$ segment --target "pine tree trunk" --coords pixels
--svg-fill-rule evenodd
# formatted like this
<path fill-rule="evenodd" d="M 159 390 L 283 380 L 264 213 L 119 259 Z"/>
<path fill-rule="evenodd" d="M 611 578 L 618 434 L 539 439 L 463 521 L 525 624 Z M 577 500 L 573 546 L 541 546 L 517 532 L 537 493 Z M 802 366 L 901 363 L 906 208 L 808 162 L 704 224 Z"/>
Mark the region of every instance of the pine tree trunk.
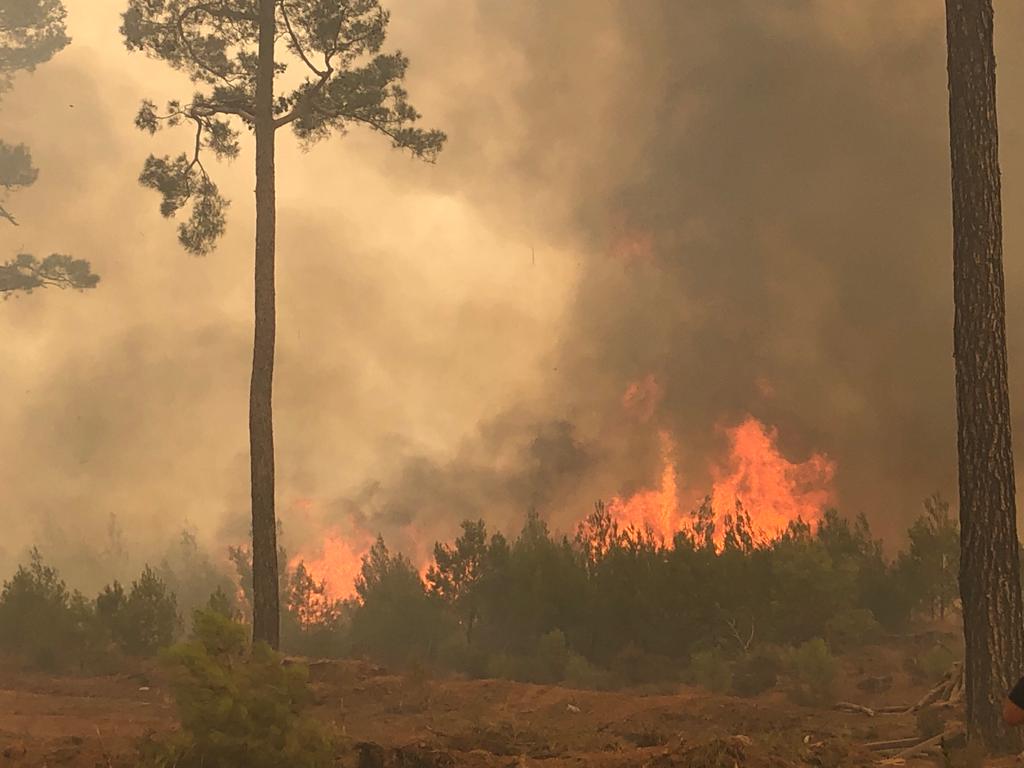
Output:
<path fill-rule="evenodd" d="M 276 221 L 273 94 L 275 22 L 275 0 L 259 0 L 259 45 L 255 101 L 256 179 L 255 318 L 249 421 L 250 442 L 253 554 L 253 640 L 265 642 L 275 649 L 279 648 L 279 625 L 278 552 L 276 538 L 274 454 L 272 407 L 272 391 L 276 328 L 275 307 L 275 249 Z"/>
<path fill-rule="evenodd" d="M 1001 717 L 1001 703 L 1009 687 L 1024 673 L 1024 612 L 1022 608 L 1007 373 L 1000 185 L 993 40 L 993 12 L 991 0 L 946 0 L 954 247 L 954 350 L 956 377 L 961 536 L 960 584 L 966 646 L 966 697 L 969 734 L 994 751 L 1019 750 L 1020 734 L 1004 727 Z"/>

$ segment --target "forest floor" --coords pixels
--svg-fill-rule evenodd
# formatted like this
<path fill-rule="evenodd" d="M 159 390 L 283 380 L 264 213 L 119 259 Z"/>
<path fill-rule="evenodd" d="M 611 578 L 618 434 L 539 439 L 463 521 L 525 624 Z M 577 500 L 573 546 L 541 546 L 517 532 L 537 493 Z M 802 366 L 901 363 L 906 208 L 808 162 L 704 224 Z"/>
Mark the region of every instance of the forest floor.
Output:
<path fill-rule="evenodd" d="M 570 766 L 680 768 L 831 768 L 879 765 L 882 758 L 863 747 L 870 742 L 914 736 L 918 732 L 914 715 L 874 715 L 794 705 L 781 691 L 746 699 L 717 695 L 686 686 L 649 690 L 601 692 L 511 682 L 393 674 L 368 662 L 314 662 L 310 673 L 319 715 L 335 724 L 358 748 L 345 762 L 354 766 L 538 766 L 560 768 Z M 42 675 L 0 667 L 0 768 L 115 767 L 136 765 L 136 743 L 148 731 L 165 732 L 175 727 L 174 709 L 156 667 L 100 677 Z M 839 698 L 872 707 L 913 702 L 928 689 L 901 671 L 907 650 L 878 645 L 845 659 Z M 867 693 L 857 686 L 867 676 L 891 676 L 891 686 L 883 692 Z M 912 768 L 944 764 L 935 757 L 888 763 Z M 1014 758 L 984 762 L 992 768 L 1020 765 Z"/>

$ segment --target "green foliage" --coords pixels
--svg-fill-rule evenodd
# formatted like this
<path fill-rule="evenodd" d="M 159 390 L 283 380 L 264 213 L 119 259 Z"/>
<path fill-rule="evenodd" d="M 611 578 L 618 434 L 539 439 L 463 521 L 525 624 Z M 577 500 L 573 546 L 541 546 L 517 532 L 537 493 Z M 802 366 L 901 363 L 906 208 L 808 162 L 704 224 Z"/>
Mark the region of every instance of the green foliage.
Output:
<path fill-rule="evenodd" d="M 66 11 L 61 0 L 4 0 L 0 5 L 0 98 L 10 88 L 14 74 L 19 71 L 33 71 L 35 67 L 48 61 L 70 43 L 65 27 Z M 14 258 L 0 264 L 0 295 L 5 299 L 17 292 L 30 292 L 35 289 L 50 286 L 81 290 L 95 287 L 99 281 L 87 261 L 60 254 L 52 254 L 40 260 L 30 254 L 18 254 Z M 4 206 L 8 192 L 34 184 L 39 173 L 33 165 L 29 149 L 24 145 L 12 145 L 0 140 L 0 188 L 4 193 L 0 200 L 0 217 L 11 224 L 17 225 L 16 217 Z"/>
<path fill-rule="evenodd" d="M 709 691 L 717 693 L 723 693 L 729 690 L 732 684 L 733 676 L 732 666 L 723 652 L 719 649 L 715 648 L 695 652 L 692 657 L 690 664 L 690 675 L 695 683 Z"/>
<path fill-rule="evenodd" d="M 95 288 L 100 278 L 92 272 L 88 261 L 60 254 L 52 254 L 40 260 L 28 254 L 19 254 L 13 259 L 0 263 L 0 297 L 6 298 L 19 292 L 30 293 L 34 290 L 47 286 L 80 290 Z"/>
<path fill-rule="evenodd" d="M 777 683 L 781 669 L 781 660 L 777 654 L 767 650 L 761 650 L 742 658 L 735 663 L 733 671 L 732 692 L 739 696 L 748 697 L 756 696 L 775 687 Z"/>
<path fill-rule="evenodd" d="M 468 644 L 472 642 L 473 629 L 479 616 L 479 606 L 481 599 L 481 580 L 488 571 L 489 550 L 487 540 L 486 527 L 483 520 L 462 522 L 462 535 L 451 545 L 439 542 L 435 545 L 434 562 L 429 568 L 426 577 L 430 591 L 446 602 L 458 616 L 460 624 L 464 627 Z"/>
<path fill-rule="evenodd" d="M 211 610 L 200 610 L 193 616 L 194 636 L 190 642 L 165 650 L 161 656 L 171 675 L 171 686 L 181 724 L 181 731 L 163 741 L 150 741 L 142 746 L 143 764 L 151 766 L 189 768 L 212 765 L 244 765 L 253 768 L 277 768 L 284 765 L 300 768 L 320 768 L 334 764 L 334 742 L 325 727 L 307 712 L 311 702 L 306 669 L 297 665 L 284 665 L 281 657 L 263 644 L 248 648 L 246 628 Z"/>
<path fill-rule="evenodd" d="M 342 655 L 347 649 L 347 639 L 344 634 L 347 628 L 344 604 L 331 598 L 323 581 L 317 582 L 308 572 L 304 563 L 300 562 L 295 568 L 287 573 L 283 604 L 284 609 L 281 628 L 281 647 L 289 652 L 305 656 L 325 657 Z"/>
<path fill-rule="evenodd" d="M 35 67 L 48 61 L 71 42 L 66 34 L 66 11 L 61 0 L 5 0 L 0 5 L 0 97 L 10 86 L 13 75 L 19 70 L 32 71 Z"/>
<path fill-rule="evenodd" d="M 14 189 L 31 186 L 38 179 L 38 171 L 33 165 L 30 151 L 25 144 L 12 145 L 0 140 L 0 187 L 8 192 Z"/>
<path fill-rule="evenodd" d="M 195 131 L 191 152 L 176 156 L 148 157 L 140 180 L 143 185 L 161 192 L 161 213 L 167 218 L 191 204 L 190 219 L 179 226 L 179 241 L 192 254 L 209 254 L 224 231 L 226 203 L 201 162 L 204 149 L 223 159 L 239 155 L 238 132 L 231 121 L 240 121 L 247 130 L 257 126 L 256 92 L 259 27 L 258 6 L 256 2 L 195 4 L 186 0 L 129 0 L 121 30 L 127 48 L 160 59 L 189 76 L 199 89 L 187 102 L 173 100 L 160 110 L 152 100 L 145 100 L 136 118 L 136 127 L 152 134 L 161 128 L 189 124 Z M 440 151 L 446 138 L 442 132 L 417 128 L 418 115 L 402 86 L 409 62 L 401 53 L 381 53 L 390 15 L 374 0 L 328 3 L 318 0 L 291 0 L 276 4 L 275 25 L 289 55 L 276 61 L 277 81 L 294 83 L 292 90 L 274 96 L 270 131 L 289 126 L 305 146 L 335 133 L 344 134 L 351 125 L 363 125 L 388 137 L 393 145 L 431 162 Z"/>
<path fill-rule="evenodd" d="M 848 650 L 852 648 L 876 642 L 882 637 L 882 628 L 870 610 L 863 608 L 849 608 L 833 615 L 825 624 L 825 635 L 831 647 L 841 650 Z"/>
<path fill-rule="evenodd" d="M 571 653 L 565 670 L 564 680 L 568 686 L 576 688 L 594 690 L 606 690 L 612 687 L 612 679 L 610 674 L 592 664 L 584 657 L 576 653 Z"/>
<path fill-rule="evenodd" d="M 621 528 L 602 504 L 581 525 L 574 540 L 553 536 L 538 514 L 529 514 L 519 534 L 510 540 L 498 532 L 490 536 L 481 521 L 467 521 L 455 542 L 437 544 L 425 586 L 413 564 L 378 540 L 364 558 L 353 601 L 336 601 L 302 564 L 281 571 L 282 645 L 290 653 L 324 658 L 360 653 L 395 665 L 440 665 L 472 677 L 495 676 L 545 683 L 566 680 L 583 687 L 639 686 L 672 682 L 688 658 L 691 676 L 711 689 L 752 696 L 774 685 L 781 665 L 794 680 L 795 696 L 811 701 L 824 686 L 832 650 L 844 652 L 881 638 L 880 611 L 887 629 L 906 621 L 912 598 L 919 598 L 904 570 L 885 560 L 863 517 L 850 522 L 829 511 L 815 530 L 798 520 L 776 541 L 753 542 L 742 507 L 724 521 L 725 548 L 709 547 L 711 508 L 705 503 L 693 516 L 702 533 L 677 535 L 672 543 L 660 542 L 648 532 Z M 159 571 L 169 588 L 189 593 L 189 607 L 214 599 L 219 614 L 243 619 L 251 597 L 251 560 L 247 548 L 231 549 L 244 597 L 235 606 L 236 587 L 186 534 Z M 115 585 L 96 602 L 100 617 L 117 612 L 106 607 L 129 602 L 127 591 Z M 936 675 L 947 671 L 951 657 L 945 651 L 935 663 Z M 799 649 L 781 657 L 771 648 L 803 642 Z M 110 630 L 122 647 L 126 630 Z M 928 661 L 915 659 L 915 674 Z M 279 562 L 290 562 L 282 550 Z"/>
<path fill-rule="evenodd" d="M 236 589 L 226 564 L 218 563 L 199 545 L 194 532 L 185 528 L 174 543 L 170 545 L 164 553 L 156 570 L 159 577 L 175 595 L 181 615 L 189 618 L 195 610 L 206 606 L 211 594 L 220 592 L 226 596 L 235 594 Z"/>
<path fill-rule="evenodd" d="M 406 557 L 389 552 L 382 538 L 378 538 L 368 554 L 364 556 L 360 573 L 355 585 L 359 603 L 352 614 L 351 637 L 354 651 L 390 662 L 401 661 L 411 657 L 430 658 L 436 653 L 445 628 L 444 614 L 439 601 L 427 594 L 418 573 Z"/>
<path fill-rule="evenodd" d="M 833 701 L 835 697 L 835 684 L 839 666 L 825 641 L 820 638 L 813 638 L 788 652 L 786 664 L 793 683 L 790 693 L 793 699 L 799 703 L 809 705 L 820 705 Z"/>
<path fill-rule="evenodd" d="M 179 241 L 188 252 L 198 256 L 209 254 L 226 229 L 226 210 L 229 203 L 220 193 L 216 185 L 209 177 L 196 156 L 191 159 L 182 154 L 174 158 L 149 156 L 138 179 L 141 185 L 159 192 L 162 198 L 160 212 L 164 217 L 171 218 L 188 203 L 192 203 L 191 214 L 188 220 L 178 226 Z"/>
<path fill-rule="evenodd" d="M 824 543 L 812 536 L 807 528 L 792 527 L 777 544 L 772 553 L 773 588 L 772 594 L 777 610 L 776 623 L 787 628 L 790 639 L 805 640 L 823 632 L 825 624 L 835 612 L 847 608 L 854 594 L 854 570 L 843 561 L 834 560 Z"/>
<path fill-rule="evenodd" d="M 925 513 L 916 520 L 908 531 L 909 549 L 899 557 L 898 565 L 901 575 L 906 581 L 912 594 L 916 597 L 917 607 L 926 612 L 933 618 L 943 616 L 954 605 L 959 593 L 958 577 L 959 569 L 959 524 L 950 514 L 949 504 L 936 494 L 925 501 Z"/>
<path fill-rule="evenodd" d="M 10 580 L 4 582 L 0 597 L 0 648 L 23 659 L 34 666 L 49 670 L 55 670 L 83 664 L 89 649 L 89 640 L 96 640 L 91 628 L 92 613 L 91 606 L 79 593 L 71 594 L 55 569 L 43 563 L 40 553 L 33 549 L 28 567 L 21 566 Z"/>
<path fill-rule="evenodd" d="M 167 586 L 152 569 L 146 566 L 138 580 L 134 581 L 126 595 L 122 586 L 116 581 L 105 589 L 96 599 L 96 615 L 98 620 L 122 650 L 129 654 L 139 656 L 150 656 L 173 641 L 180 625 L 176 599 Z"/>
<path fill-rule="evenodd" d="M 571 654 L 564 633 L 556 629 L 545 634 L 539 639 L 534 659 L 533 682 L 546 683 L 555 683 L 564 679 Z"/>
<path fill-rule="evenodd" d="M 613 680 L 620 686 L 634 686 L 678 681 L 677 664 L 670 658 L 655 654 L 645 650 L 634 641 L 624 647 L 612 660 L 609 666 Z"/>
<path fill-rule="evenodd" d="M 488 653 L 478 646 L 472 646 L 468 643 L 464 634 L 460 632 L 451 635 L 443 640 L 440 646 L 438 654 L 438 661 L 445 667 L 473 679 L 480 679 L 488 676 L 490 658 Z"/>
<path fill-rule="evenodd" d="M 234 599 L 219 587 L 215 592 L 210 595 L 205 608 L 208 611 L 221 616 L 234 622 L 242 622 L 242 613 L 238 608 Z M 195 630 L 193 626 L 193 634 Z"/>

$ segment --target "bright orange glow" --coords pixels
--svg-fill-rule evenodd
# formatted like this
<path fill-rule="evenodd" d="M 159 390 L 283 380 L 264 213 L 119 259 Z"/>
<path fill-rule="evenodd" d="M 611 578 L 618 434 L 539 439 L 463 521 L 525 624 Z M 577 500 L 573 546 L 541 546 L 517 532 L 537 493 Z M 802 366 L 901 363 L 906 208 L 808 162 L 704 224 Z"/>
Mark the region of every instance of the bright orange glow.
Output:
<path fill-rule="evenodd" d="M 821 454 L 815 454 L 802 463 L 793 462 L 783 456 L 776 445 L 777 432 L 750 416 L 737 426 L 726 430 L 729 440 L 729 455 L 724 462 L 711 468 L 712 486 L 710 494 L 692 492 L 693 502 L 709 494 L 714 515 L 714 541 L 719 550 L 723 546 L 727 517 L 734 516 L 739 503 L 750 519 L 751 533 L 756 543 L 763 543 L 779 536 L 790 524 L 798 519 L 812 525 L 821 519 L 823 509 L 836 502 L 832 484 L 836 465 Z M 620 528 L 653 533 L 656 538 L 670 547 L 676 533 L 692 530 L 691 508 L 681 506 L 679 474 L 676 455 L 677 447 L 670 431 L 660 430 L 661 470 L 659 487 L 642 490 L 627 498 L 614 496 L 607 505 L 608 511 Z M 630 385 L 622 400 L 629 407 L 641 390 L 640 385 Z"/>
<path fill-rule="evenodd" d="M 316 581 L 325 583 L 328 597 L 334 600 L 348 599 L 355 596 L 355 582 L 361 570 L 362 558 L 369 550 L 373 542 L 371 538 L 365 535 L 353 536 L 343 536 L 335 532 L 325 536 L 318 551 L 311 556 L 307 554 L 299 554 L 291 559 L 289 566 L 294 569 L 302 561 L 310 575 Z"/>
<path fill-rule="evenodd" d="M 681 516 L 678 495 L 678 477 L 675 454 L 676 446 L 670 433 L 663 429 L 659 434 L 661 446 L 662 469 L 659 488 L 655 490 L 643 490 L 626 499 L 616 496 L 611 499 L 607 506 L 610 515 L 623 528 L 631 528 L 638 532 L 649 531 L 666 544 L 671 544 L 674 534 L 682 528 L 683 521 Z"/>
<path fill-rule="evenodd" d="M 621 531 L 644 535 L 649 533 L 664 546 L 671 546 L 677 533 L 693 531 L 692 509 L 706 496 L 710 496 L 714 519 L 714 542 L 720 551 L 724 543 L 726 517 L 734 515 L 739 502 L 747 516 L 755 543 L 761 544 L 777 537 L 798 519 L 812 525 L 820 520 L 823 510 L 836 502 L 832 486 L 836 465 L 819 453 L 800 463 L 783 456 L 777 445 L 777 431 L 750 416 L 738 425 L 725 430 L 729 443 L 728 457 L 711 467 L 711 492 L 689 489 L 683 502 L 676 441 L 669 429 L 659 429 L 660 469 L 658 487 L 639 491 L 629 497 L 613 496 L 606 509 Z M 293 557 L 289 564 L 293 569 L 302 561 L 315 581 L 324 581 L 331 600 L 352 599 L 364 556 L 376 539 L 360 526 L 353 524 L 343 533 L 337 526 L 331 526 L 316 548 Z M 623 396 L 623 407 L 651 419 L 661 390 L 652 375 L 630 385 Z M 411 522 L 400 533 L 407 546 L 396 549 L 409 553 L 419 573 L 424 580 L 432 559 L 431 540 Z"/>
<path fill-rule="evenodd" d="M 794 463 L 782 456 L 776 444 L 777 432 L 751 417 L 728 431 L 731 446 L 729 463 L 726 468 L 716 467 L 713 472 L 712 506 L 715 511 L 717 540 L 720 516 L 734 512 L 738 500 L 751 518 L 755 533 L 765 538 L 777 537 L 790 523 L 799 519 L 812 524 L 820 520 L 823 509 L 835 502 L 832 482 L 837 466 L 823 455 L 814 454 L 806 462 Z"/>

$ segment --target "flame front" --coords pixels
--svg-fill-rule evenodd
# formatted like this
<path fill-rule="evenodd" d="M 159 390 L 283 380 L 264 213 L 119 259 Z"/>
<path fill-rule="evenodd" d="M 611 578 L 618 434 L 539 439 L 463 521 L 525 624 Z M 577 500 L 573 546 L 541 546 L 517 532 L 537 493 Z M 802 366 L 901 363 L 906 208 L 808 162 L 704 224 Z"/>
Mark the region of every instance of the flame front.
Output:
<path fill-rule="evenodd" d="M 764 542 L 777 537 L 793 522 L 800 520 L 811 525 L 820 519 L 824 509 L 836 502 L 832 484 L 836 469 L 835 464 L 821 454 L 815 454 L 803 462 L 793 462 L 782 455 L 777 445 L 777 432 L 751 416 L 738 425 L 726 430 L 729 441 L 729 455 L 725 462 L 711 467 L 712 484 L 710 493 L 693 492 L 694 507 L 700 498 L 709 495 L 714 516 L 714 542 L 720 550 L 724 541 L 727 517 L 735 514 L 738 504 L 750 519 L 751 533 L 756 541 Z M 692 531 L 691 508 L 681 506 L 679 474 L 676 455 L 676 442 L 669 430 L 659 431 L 662 464 L 659 487 L 642 490 L 626 498 L 615 495 L 608 504 L 608 511 L 622 529 L 631 528 L 639 532 L 649 532 L 666 545 L 671 545 L 676 533 Z M 626 405 L 638 388 L 632 385 L 623 401 Z"/>
<path fill-rule="evenodd" d="M 810 524 L 819 521 L 825 508 L 836 502 L 832 484 L 837 466 L 822 454 L 814 454 L 804 462 L 794 462 L 783 456 L 777 445 L 777 432 L 751 416 L 736 426 L 725 430 L 730 447 L 726 459 L 711 466 L 711 492 L 692 489 L 683 504 L 676 439 L 668 429 L 659 430 L 661 468 L 657 487 L 640 491 L 628 497 L 613 496 L 606 507 L 620 529 L 651 535 L 665 546 L 671 546 L 678 532 L 692 532 L 692 510 L 704 497 L 710 497 L 714 521 L 714 542 L 720 550 L 724 543 L 727 516 L 735 514 L 738 503 L 749 518 L 750 532 L 757 543 L 772 540 L 798 519 Z M 294 568 L 302 561 L 313 579 L 325 582 L 329 598 L 336 600 L 352 598 L 364 556 L 375 540 L 363 527 L 355 525 L 345 532 L 333 526 L 316 550 L 292 558 L 290 565 Z M 622 405 L 644 422 L 652 418 L 662 392 L 653 377 L 647 377 L 626 390 Z M 404 532 L 422 578 L 431 561 L 427 535 L 410 523 Z"/>
<path fill-rule="evenodd" d="M 738 502 L 750 516 L 756 535 L 763 539 L 775 538 L 796 520 L 814 524 L 820 519 L 824 508 L 836 502 L 832 484 L 836 469 L 835 463 L 820 454 L 814 454 L 806 462 L 794 463 L 782 456 L 776 444 L 777 432 L 751 417 L 728 431 L 730 443 L 730 456 L 727 468 L 716 467 L 713 471 L 714 482 L 711 498 L 716 520 L 716 542 L 720 543 L 722 515 L 733 512 Z"/>
<path fill-rule="evenodd" d="M 671 543 L 676 532 L 682 530 L 684 521 L 681 514 L 678 493 L 678 473 L 675 456 L 676 446 L 670 432 L 663 430 L 658 433 L 661 445 L 662 468 L 659 488 L 654 490 L 643 490 L 626 499 L 616 496 L 611 499 L 607 506 L 609 513 L 618 523 L 621 528 L 631 528 L 638 532 L 651 532 L 657 538 L 667 544 Z"/>
<path fill-rule="evenodd" d="M 373 541 L 364 541 L 362 536 L 355 542 L 352 537 L 335 532 L 324 537 L 319 552 L 315 556 L 299 555 L 291 559 L 290 567 L 294 568 L 303 562 L 307 571 L 314 580 L 325 583 L 327 596 L 333 600 L 343 600 L 355 596 L 355 582 L 360 573 L 363 555 L 368 551 Z"/>

